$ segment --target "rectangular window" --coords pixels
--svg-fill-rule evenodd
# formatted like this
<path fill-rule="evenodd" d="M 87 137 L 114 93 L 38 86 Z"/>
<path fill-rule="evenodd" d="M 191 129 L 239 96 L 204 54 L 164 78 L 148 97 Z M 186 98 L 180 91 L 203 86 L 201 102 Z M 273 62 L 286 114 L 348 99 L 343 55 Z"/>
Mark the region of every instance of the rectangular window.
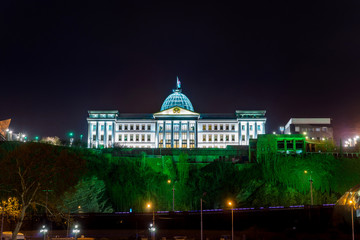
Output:
<path fill-rule="evenodd" d="M 235 142 L 235 135 L 231 135 L 231 141 L 234 142 Z"/>
<path fill-rule="evenodd" d="M 231 125 L 231 130 L 234 131 L 235 129 L 235 125 Z"/>
<path fill-rule="evenodd" d="M 96 141 L 96 135 L 93 135 L 93 141 Z"/>
<path fill-rule="evenodd" d="M 122 130 L 122 125 L 119 125 L 119 130 Z"/>
<path fill-rule="evenodd" d="M 220 127 L 220 130 L 223 130 L 223 125 L 221 123 Z"/>
<path fill-rule="evenodd" d="M 151 125 L 149 123 L 147 126 L 147 130 L 150 131 L 151 129 Z"/>
<path fill-rule="evenodd" d="M 101 135 L 100 141 L 104 141 L 104 135 Z"/>
<path fill-rule="evenodd" d="M 226 142 L 229 142 L 229 135 L 226 135 L 225 138 Z"/>
<path fill-rule="evenodd" d="M 130 125 L 130 130 L 134 130 L 134 126 L 132 125 Z"/>
<path fill-rule="evenodd" d="M 174 140 L 179 140 L 179 133 L 178 132 L 174 132 Z"/>
<path fill-rule="evenodd" d="M 242 135 L 242 139 L 241 137 L 242 141 L 245 141 L 245 135 Z"/>
<path fill-rule="evenodd" d="M 277 144 L 278 151 L 279 150 L 283 150 L 285 148 L 285 144 L 283 139 L 282 141 L 278 141 Z"/>
<path fill-rule="evenodd" d="M 139 140 L 139 134 L 136 134 L 136 142 L 140 141 Z"/>
<path fill-rule="evenodd" d="M 159 131 L 163 131 L 163 125 L 161 125 L 163 124 L 159 125 Z"/>
<path fill-rule="evenodd" d="M 229 124 L 227 124 L 225 126 L 227 131 L 228 129 L 229 131 Z"/>
<path fill-rule="evenodd" d="M 96 125 L 93 125 L 93 131 L 96 131 Z"/>
<path fill-rule="evenodd" d="M 145 130 L 145 125 L 143 123 L 142 127 L 142 130 Z"/>
<path fill-rule="evenodd" d="M 133 134 L 130 134 L 130 141 L 132 142 L 134 139 Z"/>
<path fill-rule="evenodd" d="M 214 125 L 214 130 L 218 130 L 218 125 Z"/>
<path fill-rule="evenodd" d="M 223 142 L 224 138 L 223 140 L 223 135 L 221 133 L 220 138 L 220 142 Z"/>
<path fill-rule="evenodd" d="M 316 128 L 316 131 L 319 132 L 320 132 L 320 128 Z"/>
<path fill-rule="evenodd" d="M 300 127 L 298 126 L 295 127 L 295 132 L 300 132 Z"/>
<path fill-rule="evenodd" d="M 242 125 L 241 127 L 244 132 L 245 129 L 245 125 Z"/>
<path fill-rule="evenodd" d="M 212 135 L 210 135 L 208 136 L 209 142 L 212 142 Z"/>
<path fill-rule="evenodd" d="M 206 142 L 206 134 L 204 134 L 202 140 L 204 142 Z"/>
<path fill-rule="evenodd" d="M 141 137 L 141 141 L 144 142 L 145 140 L 145 134 L 142 134 Z M 145 128 L 145 127 L 144 126 L 144 128 Z"/>
<path fill-rule="evenodd" d="M 126 133 L 124 136 L 124 141 L 128 141 L 128 135 Z"/>
<path fill-rule="evenodd" d="M 194 131 L 195 130 L 195 126 L 194 123 L 191 123 L 190 126 L 190 131 Z"/>
<path fill-rule="evenodd" d="M 101 125 L 101 131 L 104 131 L 104 125 Z"/>
<path fill-rule="evenodd" d="M 293 150 L 293 146 L 294 148 L 293 144 L 293 140 L 287 140 L 286 143 L 287 149 Z"/>
<path fill-rule="evenodd" d="M 166 124 L 166 131 L 171 131 L 171 124 Z"/>
<path fill-rule="evenodd" d="M 251 124 L 250 126 L 250 131 L 254 130 L 253 129 L 253 126 Z"/>
<path fill-rule="evenodd" d="M 261 130 L 261 126 L 259 125 L 257 125 L 257 127 L 258 129 L 256 130 L 260 131 Z"/>
<path fill-rule="evenodd" d="M 202 126 L 202 130 L 205 131 L 206 129 L 206 125 L 204 123 Z"/>
<path fill-rule="evenodd" d="M 327 132 L 327 127 L 322 127 L 322 131 L 325 132 Z"/>
<path fill-rule="evenodd" d="M 218 135 L 216 133 L 214 136 L 214 141 L 217 142 L 218 140 Z"/>
<path fill-rule="evenodd" d="M 112 125 L 109 125 L 109 131 L 112 131 Z"/>
<path fill-rule="evenodd" d="M 128 130 L 128 125 L 126 125 L 128 124 L 124 125 L 124 130 Z"/>
<path fill-rule="evenodd" d="M 187 125 L 186 124 L 182 124 L 181 130 L 184 131 L 188 130 L 187 129 Z"/>
<path fill-rule="evenodd" d="M 304 145 L 304 142 L 302 141 L 296 141 L 296 150 L 302 150 Z"/>
<path fill-rule="evenodd" d="M 187 141 L 186 140 L 182 140 L 182 148 L 187 148 Z"/>
<path fill-rule="evenodd" d="M 212 125 L 208 125 L 208 130 L 212 131 L 210 130 L 212 130 Z"/>
<path fill-rule="evenodd" d="M 187 138 L 187 133 L 182 133 L 182 140 L 186 140 Z"/>
<path fill-rule="evenodd" d="M 151 140 L 151 135 L 149 134 L 147 134 L 147 141 L 150 142 Z"/>
<path fill-rule="evenodd" d="M 190 133 L 190 140 L 194 140 L 194 133 Z"/>
<path fill-rule="evenodd" d="M 136 130 L 139 130 L 139 125 L 137 123 L 136 127 Z"/>
<path fill-rule="evenodd" d="M 252 139 L 253 139 L 253 135 L 250 135 L 249 138 Z"/>
<path fill-rule="evenodd" d="M 177 131 L 178 133 L 179 129 L 179 125 L 178 124 L 174 124 L 174 131 Z"/>
<path fill-rule="evenodd" d="M 122 141 L 122 135 L 118 135 L 118 141 Z"/>
<path fill-rule="evenodd" d="M 112 135 L 109 135 L 108 137 L 108 141 L 112 141 Z"/>

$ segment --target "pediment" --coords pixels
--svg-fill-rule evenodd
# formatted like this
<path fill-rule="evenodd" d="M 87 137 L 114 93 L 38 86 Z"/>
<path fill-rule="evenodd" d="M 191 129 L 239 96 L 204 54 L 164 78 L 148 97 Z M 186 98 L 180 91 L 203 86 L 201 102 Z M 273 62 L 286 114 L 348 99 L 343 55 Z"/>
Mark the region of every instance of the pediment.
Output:
<path fill-rule="evenodd" d="M 173 107 L 156 113 L 154 113 L 154 117 L 160 117 L 164 116 L 169 117 L 184 116 L 199 117 L 200 115 L 199 113 L 193 112 L 186 109 L 184 109 L 180 107 Z"/>

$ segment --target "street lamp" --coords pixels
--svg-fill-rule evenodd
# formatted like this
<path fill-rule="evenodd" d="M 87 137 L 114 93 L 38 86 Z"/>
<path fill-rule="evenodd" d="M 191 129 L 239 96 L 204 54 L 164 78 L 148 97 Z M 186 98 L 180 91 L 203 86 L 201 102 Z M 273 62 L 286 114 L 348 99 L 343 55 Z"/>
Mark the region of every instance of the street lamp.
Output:
<path fill-rule="evenodd" d="M 79 230 L 77 223 L 74 227 L 73 232 L 75 236 L 75 240 L 77 240 L 77 235 L 80 231 L 80 228 Z"/>
<path fill-rule="evenodd" d="M 312 172 L 311 170 L 309 174 L 310 176 L 309 180 L 310 184 L 310 188 L 311 202 L 311 207 L 313 204 L 313 196 L 312 187 L 313 181 L 311 176 Z M 306 170 L 303 172 L 306 174 L 309 172 Z"/>
<path fill-rule="evenodd" d="M 172 211 L 174 211 L 175 196 L 175 185 L 176 181 L 175 180 L 172 186 L 173 198 L 172 207 Z M 171 180 L 170 179 L 167 181 L 169 185 L 170 183 L 171 185 Z"/>
<path fill-rule="evenodd" d="M 351 216 L 352 230 L 352 240 L 354 240 L 354 220 L 353 213 L 354 205 L 355 205 L 353 201 L 351 199 L 349 202 L 349 205 L 351 209 Z"/>
<path fill-rule="evenodd" d="M 45 240 L 46 239 L 46 235 L 48 231 L 48 230 L 45 225 L 43 225 L 41 231 L 40 229 L 40 233 L 44 234 L 43 235 L 43 239 Z"/>
<path fill-rule="evenodd" d="M 231 207 L 231 211 L 232 223 L 232 240 L 234 240 L 234 223 L 233 218 L 234 220 L 233 215 L 233 209 L 232 205 L 233 207 L 233 202 L 232 201 L 228 201 L 228 206 Z"/>
<path fill-rule="evenodd" d="M 152 240 L 155 240 L 155 229 L 156 231 L 155 224 L 155 214 L 154 207 L 152 207 L 151 203 L 147 203 L 146 207 L 148 207 L 146 208 L 150 210 L 151 208 L 153 212 L 152 224 L 150 224 L 150 228 L 149 229 L 151 232 Z"/>

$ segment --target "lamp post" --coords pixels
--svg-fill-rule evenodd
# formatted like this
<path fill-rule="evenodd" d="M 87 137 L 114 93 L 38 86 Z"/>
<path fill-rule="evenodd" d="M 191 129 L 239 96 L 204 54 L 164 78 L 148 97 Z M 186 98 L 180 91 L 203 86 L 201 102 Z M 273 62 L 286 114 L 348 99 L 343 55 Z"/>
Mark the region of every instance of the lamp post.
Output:
<path fill-rule="evenodd" d="M 354 240 L 354 219 L 353 215 L 354 203 L 351 199 L 349 202 L 349 205 L 351 209 L 351 217 L 352 231 L 352 240 Z"/>
<path fill-rule="evenodd" d="M 70 143 L 70 148 L 72 146 L 74 139 L 74 133 L 72 132 L 69 133 Z"/>
<path fill-rule="evenodd" d="M 152 209 L 153 214 L 151 215 L 153 215 L 152 220 L 152 224 L 150 224 L 150 228 L 148 229 L 152 232 L 151 233 L 152 240 L 155 240 L 155 233 L 156 229 L 155 224 L 155 214 L 154 207 L 152 207 L 151 203 L 147 203 L 146 207 L 149 209 Z"/>
<path fill-rule="evenodd" d="M 233 215 L 233 208 L 231 208 L 231 212 L 232 226 L 232 240 L 234 240 L 234 223 L 233 218 L 234 220 Z M 228 206 L 231 207 L 233 206 L 233 202 L 232 201 L 228 201 Z"/>
<path fill-rule="evenodd" d="M 313 206 L 313 194 L 312 187 L 313 181 L 311 176 L 312 172 L 311 170 L 309 174 L 310 176 L 309 180 L 310 184 L 310 190 L 311 202 L 311 206 Z M 303 172 L 306 174 L 309 172 L 306 170 Z"/>
<path fill-rule="evenodd" d="M 172 190 L 173 194 L 172 198 L 173 196 L 172 207 L 172 211 L 174 211 L 175 197 L 175 185 L 176 181 L 175 180 L 172 186 Z M 170 179 L 167 181 L 169 183 L 167 184 L 171 184 L 171 180 Z"/>
<path fill-rule="evenodd" d="M 77 240 L 77 235 L 80 231 L 81 230 L 77 227 L 80 227 L 76 224 L 74 227 L 73 232 L 75 236 L 75 240 Z"/>
<path fill-rule="evenodd" d="M 48 230 L 45 225 L 43 225 L 41 231 L 40 229 L 40 233 L 44 234 L 43 235 L 43 239 L 45 240 L 46 239 L 46 235 L 48 231 Z"/>

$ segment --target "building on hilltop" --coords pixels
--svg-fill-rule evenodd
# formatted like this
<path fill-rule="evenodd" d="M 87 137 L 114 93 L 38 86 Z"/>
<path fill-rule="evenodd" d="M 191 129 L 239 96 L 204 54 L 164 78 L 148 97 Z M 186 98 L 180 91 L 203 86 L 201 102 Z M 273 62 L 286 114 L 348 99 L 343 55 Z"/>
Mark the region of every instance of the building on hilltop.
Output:
<path fill-rule="evenodd" d="M 333 130 L 331 122 L 331 118 L 291 118 L 285 126 L 285 130 L 284 133 L 287 134 L 303 134 L 307 136 L 309 140 L 333 140 Z"/>
<path fill-rule="evenodd" d="M 120 113 L 116 110 L 110 111 L 88 111 L 89 115 L 87 119 L 88 125 L 88 148 L 95 148 L 106 147 L 104 148 L 118 147 L 141 148 L 225 148 L 228 146 L 245 145 L 249 145 L 249 139 L 256 139 L 259 134 L 265 134 L 266 111 L 250 111 L 236 110 L 235 113 L 225 114 L 202 114 L 195 112 L 192 104 L 188 98 L 182 92 L 180 81 L 178 80 L 176 89 L 166 98 L 161 107 L 160 111 L 152 114 L 130 114 Z"/>

